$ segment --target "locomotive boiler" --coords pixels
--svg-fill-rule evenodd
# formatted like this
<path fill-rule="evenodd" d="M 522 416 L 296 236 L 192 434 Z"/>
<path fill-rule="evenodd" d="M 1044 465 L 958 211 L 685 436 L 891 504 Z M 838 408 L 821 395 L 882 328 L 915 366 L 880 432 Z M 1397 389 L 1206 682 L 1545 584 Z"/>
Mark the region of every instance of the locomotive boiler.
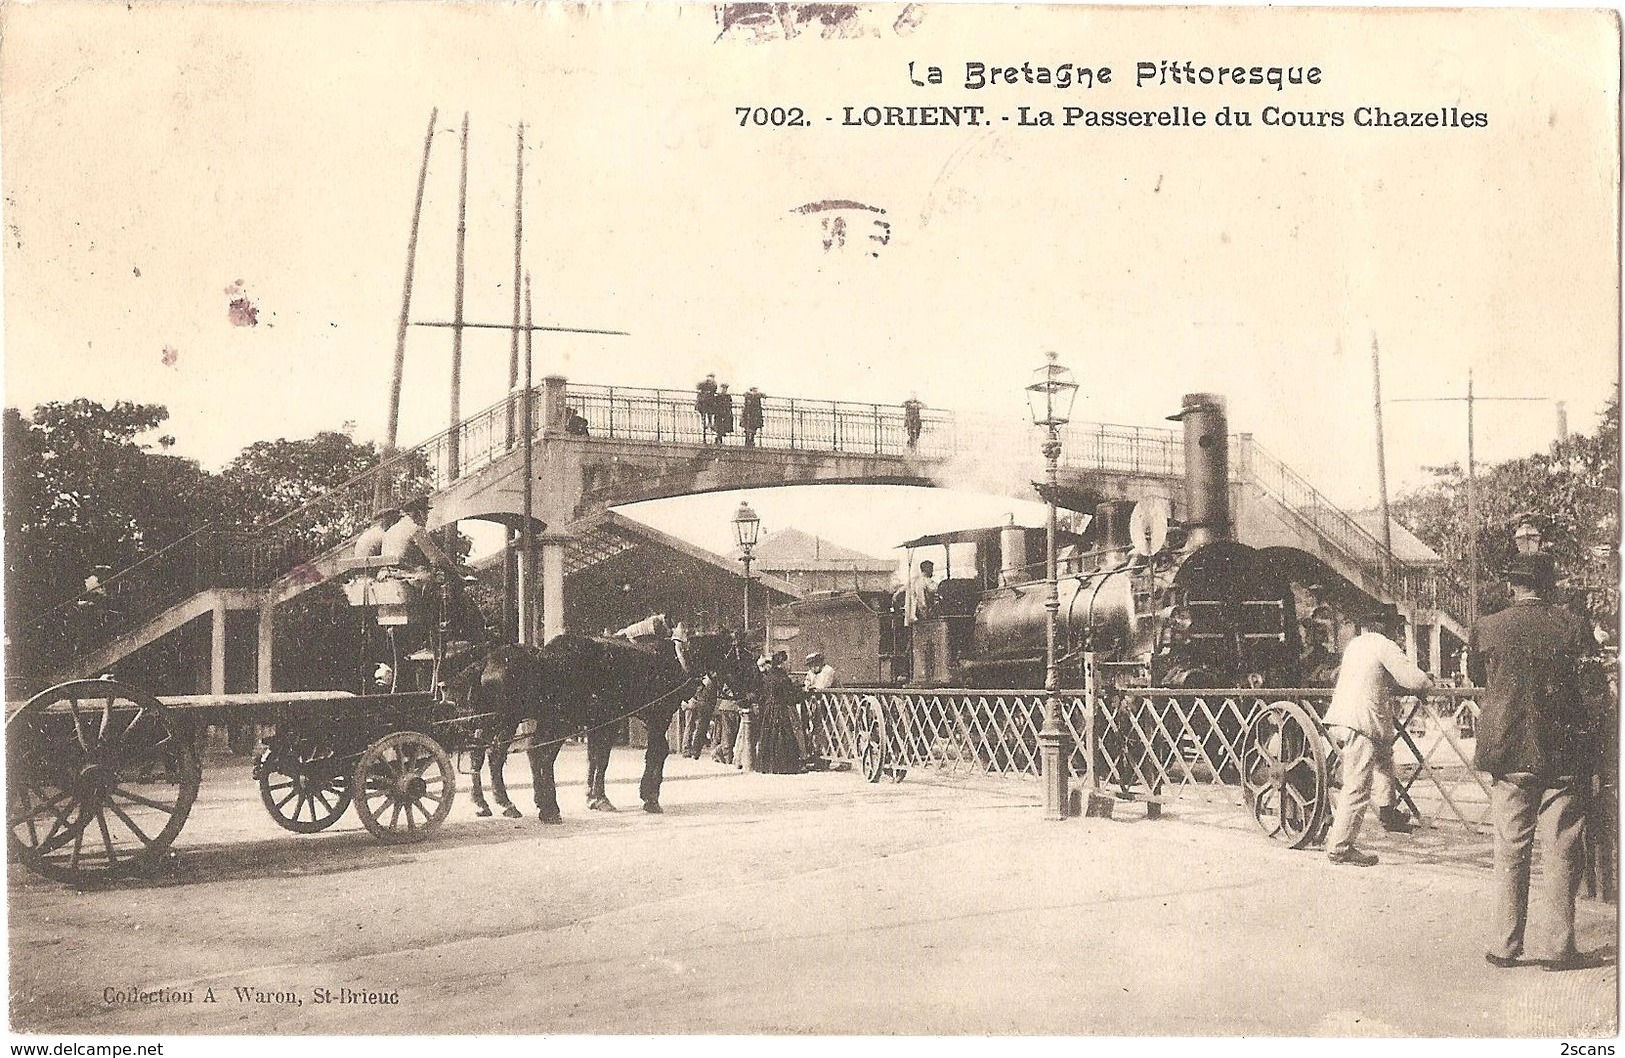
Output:
<path fill-rule="evenodd" d="M 1057 532 L 1057 652 L 1062 686 L 1082 687 L 1086 663 L 1110 670 L 1115 683 L 1167 687 L 1301 686 L 1304 644 L 1298 613 L 1335 597 L 1342 612 L 1357 621 L 1370 618 L 1381 605 L 1304 551 L 1288 547 L 1252 548 L 1234 539 L 1225 402 L 1218 394 L 1188 394 L 1178 415 L 1184 434 L 1185 486 L 1178 515 L 1169 496 L 1105 501 L 1085 512 L 1077 489 L 1053 497 L 1061 507 L 1091 516 L 1082 532 Z M 1047 601 L 1045 530 L 1012 525 L 933 534 L 906 542 L 911 574 L 928 557 L 942 574 L 933 608 L 914 613 L 906 594 L 857 593 L 799 601 L 775 609 L 772 635 L 779 646 L 821 650 L 846 684 L 1021 688 L 1041 687 L 1045 676 Z"/>

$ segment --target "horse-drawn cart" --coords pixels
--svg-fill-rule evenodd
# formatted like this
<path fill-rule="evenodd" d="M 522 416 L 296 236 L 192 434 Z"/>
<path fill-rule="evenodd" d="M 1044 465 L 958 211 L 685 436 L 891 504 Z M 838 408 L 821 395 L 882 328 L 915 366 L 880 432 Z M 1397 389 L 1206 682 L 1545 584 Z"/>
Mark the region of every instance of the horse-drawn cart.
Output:
<path fill-rule="evenodd" d="M 77 883 L 117 877 L 149 868 L 162 859 L 182 829 L 197 797 L 203 773 L 197 738 L 205 726 L 245 712 L 275 729 L 254 767 L 264 805 L 278 825 L 297 833 L 315 833 L 334 825 L 352 804 L 363 825 L 381 842 L 405 842 L 425 839 L 448 817 L 455 792 L 455 769 L 445 747 L 463 742 L 461 720 L 446 716 L 430 692 L 359 697 L 339 691 L 158 698 L 113 680 L 84 680 L 59 685 L 37 695 L 13 714 L 7 724 L 8 851 L 12 859 L 50 878 Z"/>
<path fill-rule="evenodd" d="M 245 716 L 274 729 L 253 766 L 264 807 L 279 826 L 298 833 L 317 833 L 335 824 L 352 804 L 362 824 L 382 843 L 424 840 L 448 818 L 456 791 L 456 772 L 448 752 L 471 747 L 476 720 L 444 700 L 439 688 L 446 643 L 447 589 L 424 591 L 409 599 L 399 582 L 373 581 L 378 560 L 362 559 L 346 591 L 353 605 L 366 608 L 388 629 L 422 624 L 427 645 L 416 657 L 424 666 L 423 690 L 360 695 L 339 691 L 156 697 L 111 679 L 72 681 L 47 689 L 11 711 L 6 724 L 8 852 L 11 859 L 51 878 L 78 884 L 119 877 L 149 868 L 163 859 L 187 820 L 201 785 L 200 737 L 210 725 Z M 403 661 L 391 635 L 395 673 Z"/>

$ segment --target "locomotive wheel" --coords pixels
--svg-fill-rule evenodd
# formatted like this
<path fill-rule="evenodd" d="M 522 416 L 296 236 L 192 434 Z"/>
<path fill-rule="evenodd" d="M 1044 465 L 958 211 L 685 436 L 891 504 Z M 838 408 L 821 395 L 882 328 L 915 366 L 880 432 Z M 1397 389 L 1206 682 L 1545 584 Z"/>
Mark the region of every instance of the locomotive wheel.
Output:
<path fill-rule="evenodd" d="M 1324 731 L 1318 719 L 1296 702 L 1280 701 L 1267 705 L 1252 719 L 1243 741 L 1243 784 L 1247 805 L 1266 836 L 1298 849 L 1313 843 L 1321 833 L 1330 813 L 1329 770 Z"/>
<path fill-rule="evenodd" d="M 296 833 L 315 833 L 330 827 L 341 818 L 351 803 L 350 775 L 331 747 L 319 745 L 308 736 L 298 732 L 292 732 L 285 739 L 279 735 L 256 770 L 263 805 L 277 824 Z"/>
<path fill-rule="evenodd" d="M 6 723 L 8 847 L 9 858 L 55 880 L 83 884 L 130 875 L 159 862 L 184 826 L 201 783 L 201 768 L 188 724 L 154 697 L 111 680 L 83 680 L 52 687 L 32 699 Z"/>
<path fill-rule="evenodd" d="M 455 793 L 455 768 L 443 748 L 431 737 L 416 731 L 398 731 L 373 742 L 362 754 L 350 787 L 358 814 L 365 827 L 382 843 L 404 843 L 425 840 L 449 815 Z"/>

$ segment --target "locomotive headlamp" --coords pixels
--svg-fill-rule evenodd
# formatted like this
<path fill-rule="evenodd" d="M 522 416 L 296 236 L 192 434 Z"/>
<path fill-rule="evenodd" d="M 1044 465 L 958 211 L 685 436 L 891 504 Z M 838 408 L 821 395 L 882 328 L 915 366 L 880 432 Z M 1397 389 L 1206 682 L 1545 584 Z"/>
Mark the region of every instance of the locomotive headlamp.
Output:
<path fill-rule="evenodd" d="M 1058 364 L 1057 353 L 1051 351 L 1046 353 L 1047 363 L 1035 371 L 1032 383 L 1026 389 L 1034 425 L 1055 429 L 1069 422 L 1074 399 L 1079 388 L 1070 369 Z"/>
<path fill-rule="evenodd" d="M 741 548 L 753 548 L 758 542 L 760 527 L 760 519 L 747 502 L 742 502 L 735 514 L 733 520 L 737 542 Z"/>

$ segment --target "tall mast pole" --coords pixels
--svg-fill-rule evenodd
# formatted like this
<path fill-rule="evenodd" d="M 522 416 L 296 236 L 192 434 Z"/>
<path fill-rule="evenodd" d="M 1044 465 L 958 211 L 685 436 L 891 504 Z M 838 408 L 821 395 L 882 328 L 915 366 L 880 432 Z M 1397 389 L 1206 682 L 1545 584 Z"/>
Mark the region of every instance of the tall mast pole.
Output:
<path fill-rule="evenodd" d="M 1386 470 L 1384 428 L 1380 375 L 1380 363 L 1377 337 L 1373 333 L 1372 342 L 1372 369 L 1377 448 L 1377 465 L 1379 480 L 1380 510 L 1383 547 L 1389 564 L 1392 565 L 1393 557 L 1389 497 Z"/>
<path fill-rule="evenodd" d="M 524 125 L 520 122 L 517 132 L 514 236 L 513 327 L 510 337 L 509 394 L 505 419 L 505 450 L 511 451 L 515 441 L 517 407 L 515 391 L 518 383 L 519 335 L 522 324 L 521 303 L 523 226 L 523 173 Z M 523 608 L 519 601 L 520 584 L 512 531 L 505 531 L 503 552 L 504 622 L 512 622 L 516 642 L 523 643 L 527 641 L 523 630 Z"/>
<path fill-rule="evenodd" d="M 533 443 L 534 434 L 532 378 L 532 318 L 530 278 L 527 273 L 524 277 L 524 363 L 523 464 L 524 482 L 522 494 L 523 520 L 521 533 L 523 564 L 523 589 L 520 596 L 520 644 L 530 644 L 534 641 L 533 591 L 536 578 L 533 515 L 534 502 Z"/>
<path fill-rule="evenodd" d="M 468 161 L 468 139 L 469 117 L 465 111 L 461 129 L 461 161 L 456 249 L 452 355 L 451 359 L 450 418 L 447 448 L 448 458 L 448 480 L 456 480 L 460 475 L 460 438 L 457 431 L 460 424 L 460 386 L 462 355 Z"/>
<path fill-rule="evenodd" d="M 513 319 L 514 329 L 511 338 L 508 386 L 511 395 L 518 383 L 519 371 L 519 329 L 522 323 L 521 308 L 523 218 L 523 172 L 524 126 L 520 122 L 517 134 L 514 241 Z M 514 439 L 513 403 L 510 397 L 506 431 L 507 446 L 511 449 Z"/>
<path fill-rule="evenodd" d="M 409 324 L 409 312 L 415 272 L 415 259 L 427 173 L 438 112 L 437 108 L 432 108 L 427 129 L 408 240 L 402 302 L 399 317 L 389 404 L 384 455 L 387 459 L 395 451 L 398 441 L 399 410 L 404 368 L 405 347 Z M 383 476 L 375 480 L 374 507 L 382 506 Z"/>

